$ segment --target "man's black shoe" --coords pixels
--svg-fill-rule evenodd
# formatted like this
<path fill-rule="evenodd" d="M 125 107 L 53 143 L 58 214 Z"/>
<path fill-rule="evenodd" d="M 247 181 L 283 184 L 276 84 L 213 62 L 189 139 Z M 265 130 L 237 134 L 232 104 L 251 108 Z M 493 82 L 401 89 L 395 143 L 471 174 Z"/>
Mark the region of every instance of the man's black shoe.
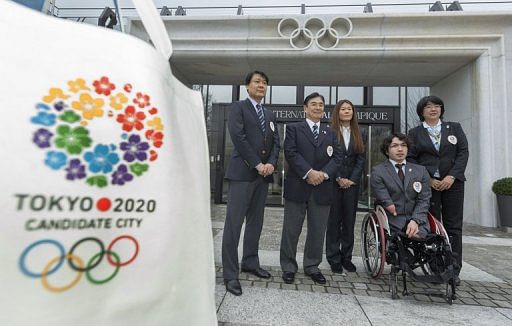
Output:
<path fill-rule="evenodd" d="M 322 273 L 321 272 L 317 272 L 307 275 L 315 282 L 321 284 L 326 284 L 326 280 Z"/>
<path fill-rule="evenodd" d="M 342 263 L 342 265 L 345 269 L 346 271 L 351 272 L 356 272 L 356 266 L 350 261 L 352 260 L 344 260 Z"/>
<path fill-rule="evenodd" d="M 460 286 L 461 282 L 461 281 L 458 275 L 455 275 L 454 279 L 455 283 L 456 286 Z"/>
<path fill-rule="evenodd" d="M 251 270 L 242 268 L 241 272 L 249 273 L 261 278 L 268 279 L 272 276 L 271 275 L 268 271 L 265 270 L 260 267 L 257 268 L 253 270 Z"/>
<path fill-rule="evenodd" d="M 238 280 L 227 280 L 226 282 L 225 280 L 226 290 L 236 296 L 238 296 L 242 295 L 242 289 L 240 284 Z"/>
<path fill-rule="evenodd" d="M 342 274 L 343 272 L 343 265 L 340 263 L 335 263 L 331 265 L 331 269 L 333 273 L 337 273 Z"/>
<path fill-rule="evenodd" d="M 292 284 L 294 282 L 295 274 L 296 273 L 290 272 L 283 272 L 282 275 L 282 277 L 285 283 L 288 284 Z"/>

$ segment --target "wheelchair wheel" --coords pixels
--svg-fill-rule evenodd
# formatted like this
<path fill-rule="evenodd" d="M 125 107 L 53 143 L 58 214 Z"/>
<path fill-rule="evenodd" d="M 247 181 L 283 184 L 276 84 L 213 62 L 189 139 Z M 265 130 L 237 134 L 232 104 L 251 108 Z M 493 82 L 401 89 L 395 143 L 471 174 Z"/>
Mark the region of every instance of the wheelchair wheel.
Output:
<path fill-rule="evenodd" d="M 373 279 L 379 277 L 382 273 L 384 269 L 385 257 L 385 240 L 383 227 L 379 225 L 377 220 L 371 212 L 365 216 L 362 224 L 361 233 L 361 255 L 363 260 L 363 264 L 368 275 L 370 275 Z"/>

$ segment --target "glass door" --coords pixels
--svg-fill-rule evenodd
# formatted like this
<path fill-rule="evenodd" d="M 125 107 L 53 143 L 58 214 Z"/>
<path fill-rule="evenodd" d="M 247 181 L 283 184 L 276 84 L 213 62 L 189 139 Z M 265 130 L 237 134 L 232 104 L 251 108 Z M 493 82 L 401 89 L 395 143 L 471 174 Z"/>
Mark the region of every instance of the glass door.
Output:
<path fill-rule="evenodd" d="M 284 185 L 284 180 L 285 172 L 287 168 L 287 163 L 285 162 L 284 153 L 283 147 L 286 129 L 286 124 L 282 123 L 276 123 L 278 130 L 280 138 L 280 145 L 281 149 L 279 153 L 278 165 L 273 174 L 273 182 L 269 186 L 267 201 L 267 205 L 284 205 L 283 193 Z"/>
<path fill-rule="evenodd" d="M 376 165 L 386 160 L 386 158 L 380 151 L 380 146 L 384 138 L 388 136 L 392 133 L 392 125 L 390 124 L 376 125 L 378 124 L 370 125 L 365 125 L 361 124 L 360 127 L 363 140 L 365 143 L 365 147 L 366 163 L 364 168 L 361 182 L 360 193 L 358 204 L 358 209 L 366 210 L 372 207 L 374 199 L 371 193 L 370 182 L 371 169 Z"/>

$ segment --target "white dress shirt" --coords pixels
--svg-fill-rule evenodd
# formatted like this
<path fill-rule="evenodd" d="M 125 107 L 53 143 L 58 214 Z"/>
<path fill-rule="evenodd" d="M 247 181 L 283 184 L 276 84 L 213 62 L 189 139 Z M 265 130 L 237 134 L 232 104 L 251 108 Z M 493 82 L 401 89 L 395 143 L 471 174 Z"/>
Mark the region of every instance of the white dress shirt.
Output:
<path fill-rule="evenodd" d="M 346 150 L 347 149 L 348 149 L 350 141 L 351 134 L 351 130 L 350 127 L 346 127 L 340 126 L 344 142 Z"/>

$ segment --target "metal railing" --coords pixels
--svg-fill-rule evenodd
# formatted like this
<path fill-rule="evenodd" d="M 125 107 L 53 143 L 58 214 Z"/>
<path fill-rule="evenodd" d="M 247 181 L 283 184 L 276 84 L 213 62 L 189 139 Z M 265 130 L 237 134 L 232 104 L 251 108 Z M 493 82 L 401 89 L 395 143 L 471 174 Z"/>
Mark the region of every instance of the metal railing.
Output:
<path fill-rule="evenodd" d="M 315 4 L 255 6 L 245 6 L 241 5 L 225 6 L 177 6 L 173 7 L 169 6 L 159 7 L 158 10 L 162 11 L 165 7 L 167 15 L 186 15 L 193 16 L 204 15 L 208 16 L 217 15 L 254 15 L 291 14 L 338 13 L 379 13 L 402 12 L 456 11 L 491 11 L 512 10 L 512 1 L 430 1 L 405 3 L 401 2 L 374 2 L 362 0 L 360 4 Z M 53 9 L 53 15 L 61 18 L 72 19 L 79 21 L 84 21 L 90 19 L 97 19 L 105 7 L 60 7 L 54 4 Z M 134 7 L 121 7 L 124 17 L 136 17 L 137 14 Z M 106 5 L 112 6 L 112 1 L 105 1 Z"/>

